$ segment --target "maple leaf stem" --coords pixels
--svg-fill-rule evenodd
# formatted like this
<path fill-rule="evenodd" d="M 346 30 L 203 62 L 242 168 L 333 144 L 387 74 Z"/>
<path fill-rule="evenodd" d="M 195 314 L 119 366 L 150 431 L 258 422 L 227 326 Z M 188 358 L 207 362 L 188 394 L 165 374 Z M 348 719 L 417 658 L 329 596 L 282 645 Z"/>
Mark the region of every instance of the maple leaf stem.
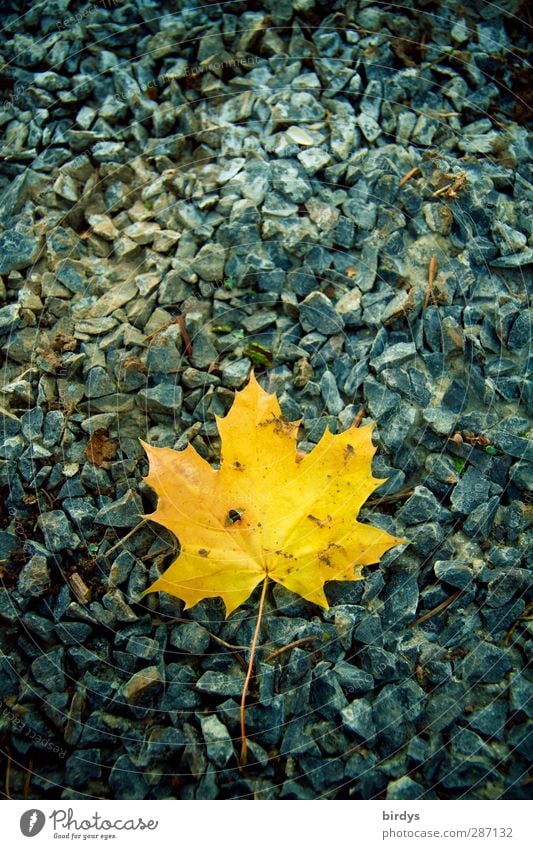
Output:
<path fill-rule="evenodd" d="M 268 582 L 268 575 L 265 574 L 260 601 L 257 620 L 250 651 L 250 656 L 247 673 L 245 680 L 241 697 L 240 712 L 241 740 L 241 746 L 240 765 L 245 767 L 247 759 L 247 744 L 245 720 L 245 706 L 248 689 L 253 670 L 253 665 L 257 643 L 261 625 Z"/>

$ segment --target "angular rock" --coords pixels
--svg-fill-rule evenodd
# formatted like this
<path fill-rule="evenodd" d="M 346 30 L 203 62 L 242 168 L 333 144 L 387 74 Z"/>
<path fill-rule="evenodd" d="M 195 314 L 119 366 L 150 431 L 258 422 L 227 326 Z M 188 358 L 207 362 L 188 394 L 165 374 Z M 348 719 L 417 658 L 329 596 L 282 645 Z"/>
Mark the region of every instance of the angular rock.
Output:
<path fill-rule="evenodd" d="M 41 247 L 41 239 L 34 235 L 28 233 L 24 233 L 16 229 L 9 229 L 0 235 L 0 274 L 7 274 L 11 271 L 24 269 L 33 264 L 38 258 Z"/>
<path fill-rule="evenodd" d="M 341 714 L 343 726 L 345 728 L 356 737 L 364 742 L 372 742 L 375 735 L 375 728 L 372 716 L 372 707 L 365 699 L 357 699 L 341 710 Z"/>
<path fill-rule="evenodd" d="M 150 666 L 143 669 L 133 675 L 123 687 L 121 693 L 128 703 L 137 706 L 147 706 L 153 704 L 161 692 L 163 687 L 163 683 L 160 670 L 155 666 Z"/>
<path fill-rule="evenodd" d="M 197 689 L 203 692 L 213 695 L 228 697 L 229 696 L 241 696 L 244 683 L 244 676 L 234 676 L 219 672 L 208 670 L 201 676 L 196 685 Z"/>
<path fill-rule="evenodd" d="M 286 159 L 272 162 L 272 184 L 274 189 L 295 203 L 303 203 L 311 197 L 312 193 L 312 189 L 306 174 L 305 169 L 300 162 L 293 160 Z"/>
<path fill-rule="evenodd" d="M 66 549 L 77 548 L 80 542 L 79 537 L 72 530 L 70 523 L 64 513 L 60 510 L 52 510 L 39 516 L 37 523 L 44 536 L 46 548 L 52 552 L 58 552 Z"/>
<path fill-rule="evenodd" d="M 141 519 L 144 511 L 141 499 L 133 490 L 128 490 L 123 496 L 114 502 L 107 504 L 98 511 L 94 517 L 94 522 L 111 527 L 120 528 L 127 528 L 134 527 Z"/>
<path fill-rule="evenodd" d="M 29 559 L 20 572 L 18 580 L 18 588 L 20 593 L 27 596 L 38 597 L 44 594 L 50 585 L 50 573 L 46 558 L 42 556 L 36 555 Z"/>
<path fill-rule="evenodd" d="M 175 383 L 170 383 L 162 382 L 156 386 L 149 388 L 143 389 L 138 392 L 138 397 L 141 403 L 149 412 L 165 414 L 170 416 L 179 414 L 182 402 L 182 388 Z"/>
<path fill-rule="evenodd" d="M 224 768 L 234 755 L 234 750 L 231 737 L 227 729 L 215 715 L 201 717 L 200 722 L 208 756 L 210 762 L 214 763 L 218 768 Z"/>
<path fill-rule="evenodd" d="M 497 683 L 512 669 L 513 665 L 510 650 L 485 642 L 481 642 L 466 655 L 460 667 L 463 679 L 472 683 Z"/>
<path fill-rule="evenodd" d="M 450 560 L 436 560 L 434 566 L 435 574 L 437 578 L 458 589 L 465 589 L 471 586 L 474 580 L 474 574 L 468 563 Z"/>
<path fill-rule="evenodd" d="M 56 648 L 42 654 L 32 662 L 31 667 L 34 678 L 48 690 L 52 692 L 61 692 L 65 689 L 66 681 L 64 671 L 64 648 Z"/>
<path fill-rule="evenodd" d="M 300 322 L 304 330 L 307 332 L 315 330 L 328 336 L 342 331 L 344 324 L 342 317 L 337 314 L 331 302 L 327 296 L 320 292 L 313 292 L 306 297 L 300 306 Z"/>

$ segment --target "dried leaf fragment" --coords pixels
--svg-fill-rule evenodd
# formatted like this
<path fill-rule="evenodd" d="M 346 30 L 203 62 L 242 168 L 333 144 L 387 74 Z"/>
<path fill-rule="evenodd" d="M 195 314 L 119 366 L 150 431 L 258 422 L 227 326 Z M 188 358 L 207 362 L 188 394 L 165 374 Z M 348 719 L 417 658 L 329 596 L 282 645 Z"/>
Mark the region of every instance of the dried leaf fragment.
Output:
<path fill-rule="evenodd" d="M 107 430 L 101 428 L 94 431 L 89 438 L 85 451 L 85 456 L 90 463 L 99 467 L 108 468 L 109 462 L 115 458 L 117 450 L 117 444 L 108 438 Z"/>
<path fill-rule="evenodd" d="M 149 473 L 145 480 L 159 496 L 156 511 L 144 517 L 160 523 L 178 537 L 182 552 L 161 577 L 145 592 L 164 591 L 183 599 L 188 608 L 205 598 L 221 596 L 228 615 L 245 601 L 265 576 L 323 607 L 329 607 L 324 592 L 325 581 L 360 579 L 362 566 L 376 563 L 389 548 L 407 541 L 355 520 L 362 505 L 383 480 L 372 477 L 371 462 L 375 449 L 371 440 L 372 425 L 351 428 L 335 436 L 328 429 L 312 452 L 299 458 L 295 447 L 299 422 L 289 422 L 282 417 L 277 397 L 264 392 L 253 375 L 245 389 L 237 393 L 229 414 L 217 422 L 222 444 L 221 468 L 215 471 L 190 445 L 181 451 L 142 444 L 149 458 Z"/>

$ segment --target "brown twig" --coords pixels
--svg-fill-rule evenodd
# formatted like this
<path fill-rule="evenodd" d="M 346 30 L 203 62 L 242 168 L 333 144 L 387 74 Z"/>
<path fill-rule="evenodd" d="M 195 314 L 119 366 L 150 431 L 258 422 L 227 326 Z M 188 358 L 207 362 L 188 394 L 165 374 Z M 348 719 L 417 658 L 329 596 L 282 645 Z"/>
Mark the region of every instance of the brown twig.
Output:
<path fill-rule="evenodd" d="M 247 674 L 243 688 L 241 699 L 240 710 L 241 743 L 240 766 L 245 767 L 247 759 L 247 745 L 245 719 L 245 708 L 246 698 L 250 681 L 252 675 L 255 652 L 261 624 L 268 583 L 268 575 L 265 575 L 261 595 L 257 620 L 250 651 L 250 655 Z"/>
<path fill-rule="evenodd" d="M 32 771 L 33 767 L 33 760 L 30 758 L 28 766 L 26 770 L 26 774 L 24 782 L 23 793 L 23 798 L 28 799 L 30 790 L 31 780 L 33 773 Z"/>
<path fill-rule="evenodd" d="M 249 649 L 249 645 L 238 645 L 229 643 L 208 630 L 209 629 L 205 629 L 211 638 L 212 638 L 217 642 L 233 652 L 241 651 L 245 651 Z M 173 617 L 170 619 L 163 620 L 156 618 L 152 620 L 152 625 L 171 625 L 178 623 L 190 624 L 191 620 L 189 619 L 177 617 Z"/>
<path fill-rule="evenodd" d="M 165 554 L 169 554 L 169 549 L 167 545 L 163 548 L 159 549 L 153 553 L 149 552 L 149 553 L 139 558 L 140 561 L 143 562 L 154 559 L 159 556 Z M 175 551 L 175 548 L 172 550 Z"/>
<path fill-rule="evenodd" d="M 51 494 L 49 493 L 44 489 L 39 489 L 38 492 L 43 494 L 46 498 L 52 509 L 55 509 L 55 500 Z"/>
<path fill-rule="evenodd" d="M 435 302 L 433 291 L 433 284 L 438 272 L 438 268 L 437 261 L 435 255 L 432 255 L 429 263 L 428 274 L 428 285 L 423 305 L 424 310 L 428 305 L 430 300 L 432 300 L 434 304 Z"/>
<path fill-rule="evenodd" d="M 186 328 L 184 315 L 180 314 L 176 320 L 178 324 L 184 345 L 184 353 L 189 360 L 192 355 L 192 345 L 190 337 Z"/>
<path fill-rule="evenodd" d="M 154 331 L 144 337 L 144 341 L 146 342 L 152 339 L 161 332 L 165 330 L 173 324 L 177 322 L 176 318 L 167 322 L 159 327 Z"/>
<path fill-rule="evenodd" d="M 450 178 L 451 181 L 433 192 L 432 196 L 437 198 L 444 196 L 452 200 L 457 196 L 458 192 L 462 191 L 465 189 L 467 182 L 467 177 L 464 172 L 461 172 L 457 175 L 449 174 L 444 174 L 444 178 Z"/>
<path fill-rule="evenodd" d="M 208 631 L 211 637 L 218 643 L 233 652 L 244 651 L 248 650 L 249 646 L 239 645 L 232 644 L 226 641 L 214 634 Z"/>
<path fill-rule="evenodd" d="M 123 544 L 127 540 L 146 522 L 146 519 L 142 519 L 128 534 L 120 540 L 113 546 L 107 551 L 103 555 L 106 561 L 110 554 Z"/>
<path fill-rule="evenodd" d="M 275 650 L 271 653 L 265 658 L 265 662 L 269 661 L 273 659 L 283 653 L 291 649 L 300 645 L 306 644 L 315 641 L 319 638 L 314 636 L 309 636 L 295 640 L 292 642 Z"/>
<path fill-rule="evenodd" d="M 459 589 L 450 596 L 430 611 L 428 611 L 417 619 L 407 625 L 409 627 L 413 627 L 422 623 L 440 613 L 456 601 L 458 597 L 462 594 L 463 590 Z"/>
<path fill-rule="evenodd" d="M 365 415 L 365 411 L 364 407 L 361 407 L 354 418 L 353 427 L 359 427 L 363 418 Z"/>
<path fill-rule="evenodd" d="M 414 489 L 411 487 L 407 487 L 389 495 L 382 496 L 374 499 L 370 499 L 366 502 L 365 506 L 378 506 L 383 503 L 394 503 L 396 500 L 406 498 L 414 493 Z"/>
<path fill-rule="evenodd" d="M 402 187 L 405 183 L 409 180 L 420 170 L 418 166 L 416 166 L 406 173 L 400 180 L 398 184 L 398 188 Z"/>

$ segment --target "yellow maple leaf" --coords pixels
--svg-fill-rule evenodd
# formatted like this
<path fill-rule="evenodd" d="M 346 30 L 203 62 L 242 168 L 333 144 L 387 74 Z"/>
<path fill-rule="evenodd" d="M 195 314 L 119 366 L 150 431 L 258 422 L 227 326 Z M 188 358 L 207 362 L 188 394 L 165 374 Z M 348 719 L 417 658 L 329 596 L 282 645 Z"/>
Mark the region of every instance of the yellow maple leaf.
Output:
<path fill-rule="evenodd" d="M 378 562 L 386 550 L 405 541 L 375 527 L 355 521 L 362 504 L 384 480 L 372 477 L 371 461 L 376 449 L 371 442 L 372 425 L 354 426 L 335 436 L 327 429 L 315 449 L 301 458 L 296 451 L 296 438 L 299 422 L 289 422 L 282 416 L 277 398 L 262 389 L 253 375 L 245 389 L 237 393 L 229 414 L 217 420 L 222 446 L 220 469 L 215 469 L 190 446 L 181 451 L 142 444 L 149 458 L 149 474 L 145 479 L 159 497 L 156 511 L 143 517 L 161 523 L 179 539 L 181 552 L 167 570 L 144 592 L 165 591 L 183 600 L 187 609 L 206 597 L 222 597 L 228 615 L 246 600 L 265 576 L 322 607 L 328 607 L 323 585 L 329 580 L 346 581 L 362 578 L 361 567 Z"/>

